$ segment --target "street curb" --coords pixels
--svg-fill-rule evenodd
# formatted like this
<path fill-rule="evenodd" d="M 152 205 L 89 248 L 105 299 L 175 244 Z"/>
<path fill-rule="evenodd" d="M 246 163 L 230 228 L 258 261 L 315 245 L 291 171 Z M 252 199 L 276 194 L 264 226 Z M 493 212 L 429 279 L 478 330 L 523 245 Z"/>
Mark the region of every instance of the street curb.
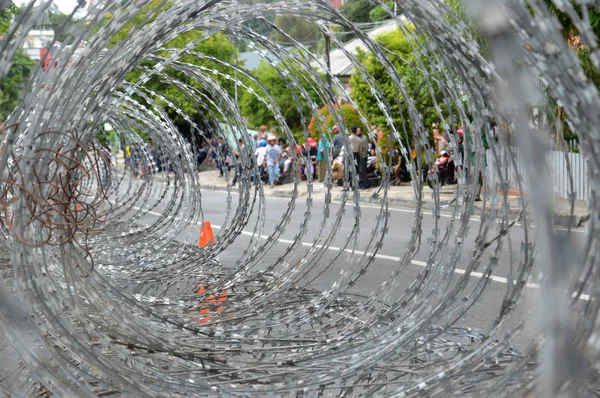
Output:
<path fill-rule="evenodd" d="M 583 215 L 559 215 L 557 214 L 555 215 L 554 224 L 566 228 L 581 228 L 590 218 L 590 214 L 588 213 Z"/>
<path fill-rule="evenodd" d="M 582 215 L 555 214 L 554 223 L 555 227 L 570 228 L 581 228 L 590 218 L 590 213 Z M 416 201 L 413 199 L 388 199 L 388 203 L 390 207 L 398 207 L 412 209 L 416 209 Z M 284 198 L 289 197 L 289 192 L 271 191 L 265 189 L 265 197 L 271 197 Z M 221 191 L 226 191 L 228 187 L 224 186 L 211 184 L 198 184 L 201 189 Z M 374 199 L 370 196 L 361 196 L 360 203 L 381 206 L 381 199 Z M 521 210 L 510 209 L 509 217 L 516 219 L 521 214 Z M 422 203 L 424 209 L 431 209 L 433 206 L 433 202 L 425 199 Z M 475 205 L 473 215 L 481 216 L 483 213 L 483 209 Z M 342 195 L 340 192 L 332 193 L 332 201 L 339 201 Z M 306 193 L 301 193 L 298 197 L 304 197 Z"/>
<path fill-rule="evenodd" d="M 223 191 L 227 189 L 227 187 L 225 186 L 214 185 L 202 184 L 198 184 L 199 188 L 204 189 L 210 190 Z"/>

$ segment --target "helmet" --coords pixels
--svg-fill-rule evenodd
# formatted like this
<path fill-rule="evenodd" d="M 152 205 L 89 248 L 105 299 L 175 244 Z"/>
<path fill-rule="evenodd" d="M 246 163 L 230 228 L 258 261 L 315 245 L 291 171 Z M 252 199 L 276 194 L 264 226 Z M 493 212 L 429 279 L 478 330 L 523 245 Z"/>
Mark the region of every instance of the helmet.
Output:
<path fill-rule="evenodd" d="M 444 150 L 443 149 L 440 153 L 441 156 L 449 156 L 449 155 L 448 151 Z"/>
<path fill-rule="evenodd" d="M 267 143 L 265 139 L 261 139 L 259 142 L 259 147 L 266 147 Z"/>
<path fill-rule="evenodd" d="M 317 142 L 314 138 L 310 138 L 309 137 L 308 142 L 309 147 L 313 148 L 313 149 L 318 147 L 318 143 Z"/>
<path fill-rule="evenodd" d="M 457 131 L 458 134 L 462 136 L 464 132 L 463 133 L 463 129 L 459 128 Z"/>
<path fill-rule="evenodd" d="M 275 140 L 277 139 L 275 135 L 274 134 L 270 134 L 268 137 L 268 141 Z"/>

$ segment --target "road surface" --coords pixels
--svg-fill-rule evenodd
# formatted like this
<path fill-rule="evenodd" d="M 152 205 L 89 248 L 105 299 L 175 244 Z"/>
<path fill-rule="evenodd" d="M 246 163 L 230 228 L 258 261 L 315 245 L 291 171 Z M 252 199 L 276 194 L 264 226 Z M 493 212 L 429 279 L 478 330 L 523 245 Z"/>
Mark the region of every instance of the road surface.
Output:
<path fill-rule="evenodd" d="M 347 204 L 345 214 L 333 241 L 320 262 L 323 266 L 312 271 L 298 283 L 321 291 L 332 287 L 340 277 L 340 273 L 361 257 L 368 241 L 374 235 L 373 230 L 381 210 L 379 206 L 361 205 L 360 231 L 355 250 L 347 249 L 345 254 L 330 264 L 346 241 L 355 225 L 352 204 Z M 415 209 L 389 208 L 389 230 L 377 255 L 366 271 L 348 291 L 354 293 L 367 296 L 387 280 L 397 268 L 412 236 L 415 219 Z M 508 244 L 504 244 L 499 259 L 498 266 L 494 268 L 493 276 L 484 293 L 468 311 L 456 321 L 455 326 L 473 328 L 485 333 L 491 328 L 497 318 L 507 287 L 511 253 Z M 239 204 L 239 195 L 231 191 L 231 208 L 227 209 L 228 194 L 223 191 L 203 190 L 201 199 L 204 219 L 211 222 L 217 239 L 232 222 L 232 215 L 239 206 L 248 207 L 247 203 Z M 260 264 L 262 269 L 275 263 L 275 272 L 284 267 L 279 263 L 280 257 L 287 254 L 295 236 L 302 230 L 301 225 L 307 219 L 305 199 L 298 199 L 289 222 L 275 244 L 266 254 Z M 434 218 L 431 212 L 425 211 L 422 223 L 421 247 L 403 273 L 391 300 L 398 298 L 415 280 L 426 264 L 431 249 L 428 243 L 434 227 Z M 257 221 L 258 204 L 256 204 L 247 224 L 235 239 L 218 257 L 225 267 L 233 267 L 243 251 L 247 248 L 254 234 L 253 230 Z M 312 206 L 307 232 L 302 238 L 302 244 L 292 257 L 284 261 L 299 261 L 312 247 L 323 217 L 324 201 L 314 200 Z M 264 226 L 259 243 L 263 243 L 282 219 L 289 206 L 290 199 L 266 197 Z M 519 305 L 502 330 L 509 332 L 523 320 L 535 319 L 537 290 L 533 284 L 526 289 Z M 461 244 L 463 248 L 458 268 L 453 272 L 456 278 L 462 277 L 472 254 L 481 221 L 474 216 L 469 222 L 470 232 Z M 153 201 L 159 196 L 155 191 L 144 207 L 137 203 L 135 209 L 148 210 L 149 205 L 153 209 L 135 221 L 145 226 L 154 223 L 163 211 L 164 201 L 154 207 Z M 199 237 L 201 220 L 196 220 L 180 230 L 176 237 L 179 241 L 197 244 Z M 513 259 L 519 259 L 524 230 L 518 224 L 510 229 Z M 534 322 L 529 322 L 529 326 L 512 342 L 515 348 L 523 350 L 535 332 Z M 578 249 L 582 249 L 586 231 L 576 230 L 568 234 L 564 231 L 558 231 Z M 323 237 L 332 231 L 333 221 L 342 204 L 333 202 L 331 206 L 330 215 Z M 444 232 L 451 218 L 448 213 L 439 218 L 440 231 Z M 481 280 L 482 274 L 476 271 L 469 279 L 469 288 Z M 501 228 L 500 223 L 494 223 L 496 230 L 488 233 L 488 239 L 493 238 Z"/>

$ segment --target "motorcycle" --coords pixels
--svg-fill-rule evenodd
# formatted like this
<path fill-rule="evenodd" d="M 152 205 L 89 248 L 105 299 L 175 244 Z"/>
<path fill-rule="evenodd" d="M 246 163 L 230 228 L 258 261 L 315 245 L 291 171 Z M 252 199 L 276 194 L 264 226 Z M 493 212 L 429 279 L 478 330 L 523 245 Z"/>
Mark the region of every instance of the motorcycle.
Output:
<path fill-rule="evenodd" d="M 427 183 L 430 188 L 433 189 L 434 177 L 436 173 L 438 176 L 438 180 L 441 186 L 453 184 L 456 184 L 455 164 L 453 159 L 449 152 L 444 150 L 441 153 L 439 158 L 435 160 L 435 166 L 431 169 L 429 171 L 427 175 Z"/>

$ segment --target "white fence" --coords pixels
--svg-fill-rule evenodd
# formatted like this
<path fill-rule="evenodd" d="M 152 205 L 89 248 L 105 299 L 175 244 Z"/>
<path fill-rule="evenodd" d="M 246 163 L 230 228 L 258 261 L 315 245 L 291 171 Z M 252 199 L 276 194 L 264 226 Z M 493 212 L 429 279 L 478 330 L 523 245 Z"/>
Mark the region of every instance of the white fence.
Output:
<path fill-rule="evenodd" d="M 553 185 L 555 195 L 560 198 L 568 199 L 571 191 L 574 191 L 576 200 L 588 200 L 589 188 L 586 164 L 582 156 L 578 153 L 571 152 L 565 153 L 561 151 L 553 151 L 548 154 L 547 164 L 538 167 L 550 167 L 549 173 L 552 181 L 547 182 Z M 486 172 L 488 181 L 493 184 L 500 181 L 500 173 L 504 181 L 508 183 L 508 189 L 520 190 L 517 178 L 518 173 L 523 179 L 522 187 L 526 192 L 529 186 L 525 172 L 523 159 L 517 147 L 511 147 L 510 150 L 507 148 L 503 148 L 498 151 L 499 157 L 499 170 L 494 160 L 491 149 L 486 151 L 488 162 L 488 166 Z M 570 183 L 569 176 L 572 176 L 573 184 L 572 189 Z M 514 156 L 516 160 L 510 160 Z M 571 144 L 569 147 L 574 148 Z"/>

